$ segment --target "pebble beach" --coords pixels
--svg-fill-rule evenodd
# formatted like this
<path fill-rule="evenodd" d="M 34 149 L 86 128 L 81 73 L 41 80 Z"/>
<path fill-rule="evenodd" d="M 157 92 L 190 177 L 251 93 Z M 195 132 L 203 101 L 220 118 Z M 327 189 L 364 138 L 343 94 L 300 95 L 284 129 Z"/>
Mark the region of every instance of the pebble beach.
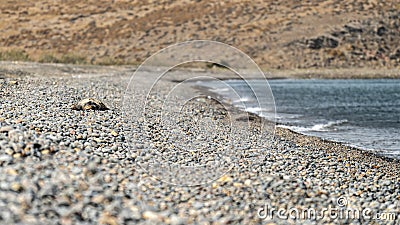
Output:
<path fill-rule="evenodd" d="M 336 143 L 298 134 L 284 128 L 276 128 L 275 133 L 262 140 L 245 139 L 239 135 L 233 136 L 233 143 L 247 146 L 235 151 L 226 151 L 223 136 L 217 136 L 218 130 L 196 130 L 191 115 L 196 115 L 198 109 L 212 109 L 212 113 L 221 112 L 218 118 L 227 119 L 218 106 L 205 100 L 195 104 L 188 104 L 181 122 L 183 127 L 194 127 L 186 132 L 201 138 L 197 144 L 206 143 L 196 155 L 175 146 L 179 142 L 171 135 L 166 138 L 163 132 L 173 133 L 173 128 L 146 124 L 141 120 L 133 121 L 124 115 L 123 99 L 127 85 L 135 69 L 128 67 L 75 66 L 59 64 L 46 64 L 1 62 L 0 67 L 0 224 L 262 224 L 400 224 L 400 162 Z M 324 214 L 324 208 L 335 207 L 361 211 L 368 209 L 368 215 L 360 218 L 342 218 L 325 215 L 318 219 L 266 217 L 266 206 L 282 209 L 313 209 Z M 198 184 L 194 182 L 206 176 L 205 172 L 173 170 L 173 177 L 165 177 L 163 173 L 143 166 L 149 160 L 157 161 L 163 159 L 182 165 L 192 165 L 203 161 L 212 167 L 217 154 L 224 154 L 224 161 L 220 166 L 223 170 L 213 169 L 214 173 Z M 156 115 L 160 107 L 159 96 L 167 95 L 181 75 L 176 73 L 176 79 L 159 80 L 157 92 L 148 97 L 150 110 Z M 107 105 L 108 110 L 72 110 L 71 106 L 81 100 L 90 97 L 97 98 Z M 153 148 L 162 149 L 156 154 L 148 150 Z M 189 87 L 181 93 L 198 91 Z M 144 77 L 138 80 L 144 84 L 149 81 Z M 146 94 L 145 90 L 137 90 L 137 95 Z M 147 121 L 157 120 L 150 115 Z M 129 107 L 135 108 L 134 101 Z M 225 129 L 223 121 L 220 128 Z M 242 126 L 237 119 L 238 127 Z"/>

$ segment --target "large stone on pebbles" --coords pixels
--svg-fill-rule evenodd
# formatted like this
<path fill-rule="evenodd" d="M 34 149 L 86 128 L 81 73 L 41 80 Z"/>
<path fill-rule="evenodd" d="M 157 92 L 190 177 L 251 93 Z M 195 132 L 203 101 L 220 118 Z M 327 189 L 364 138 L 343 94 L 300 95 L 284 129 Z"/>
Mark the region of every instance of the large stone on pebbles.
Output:
<path fill-rule="evenodd" d="M 80 101 L 76 104 L 72 105 L 71 109 L 72 108 L 74 110 L 108 110 L 109 108 L 103 103 L 99 100 L 94 98 L 87 98 Z"/>

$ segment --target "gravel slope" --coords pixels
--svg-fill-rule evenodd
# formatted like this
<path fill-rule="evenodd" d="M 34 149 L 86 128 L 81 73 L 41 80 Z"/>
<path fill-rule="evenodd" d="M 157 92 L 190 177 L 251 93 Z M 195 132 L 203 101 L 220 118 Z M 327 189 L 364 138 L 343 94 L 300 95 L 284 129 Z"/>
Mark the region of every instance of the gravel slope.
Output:
<path fill-rule="evenodd" d="M 345 223 L 360 224 L 399 223 L 400 179 L 400 166 L 399 162 L 364 153 L 338 144 L 296 134 L 279 128 L 275 137 L 267 137 L 260 142 L 234 135 L 235 142 L 248 141 L 246 149 L 220 152 L 232 160 L 227 162 L 230 170 L 217 177 L 206 177 L 205 184 L 193 186 L 171 185 L 159 179 L 171 179 L 157 168 L 147 173 L 145 167 L 147 160 L 158 160 L 163 158 L 180 163 L 196 164 L 200 160 L 215 157 L 216 151 L 205 151 L 220 148 L 210 145 L 221 142 L 206 141 L 221 131 L 198 128 L 189 118 L 203 108 L 219 112 L 221 124 L 226 119 L 221 108 L 207 99 L 188 104 L 182 122 L 184 128 L 191 128 L 196 137 L 205 136 L 203 143 L 208 143 L 197 158 L 181 149 L 169 145 L 181 143 L 170 135 L 166 140 L 163 132 L 174 129 L 155 123 L 160 107 L 160 99 L 176 84 L 168 80 L 161 80 L 156 93 L 149 97 L 149 112 L 155 112 L 144 120 L 132 121 L 124 116 L 121 99 L 132 72 L 131 68 L 111 67 L 98 68 L 97 76 L 94 67 L 74 67 L 62 65 L 43 65 L 43 72 L 38 64 L 2 64 L 0 122 L 0 223 L 5 224 L 183 224 L 274 224 L 294 224 Z M 326 217 L 317 221 L 309 220 L 283 220 L 276 217 L 265 220 L 258 217 L 259 210 L 267 204 L 276 208 L 296 208 L 300 210 L 312 207 L 319 211 L 328 206 L 338 207 L 338 197 L 345 197 L 347 207 L 354 209 L 370 208 L 372 213 L 396 213 L 396 221 L 330 219 Z M 105 111 L 76 111 L 69 109 L 72 104 L 85 97 L 97 97 L 112 109 Z M 179 181 L 189 183 L 191 178 L 205 178 L 186 171 L 172 170 L 175 184 Z M 203 119 L 212 111 L 205 110 Z M 162 149 L 159 152 L 145 149 Z M 143 90 L 138 90 L 137 94 L 144 94 Z M 142 83 L 148 82 L 144 76 Z"/>

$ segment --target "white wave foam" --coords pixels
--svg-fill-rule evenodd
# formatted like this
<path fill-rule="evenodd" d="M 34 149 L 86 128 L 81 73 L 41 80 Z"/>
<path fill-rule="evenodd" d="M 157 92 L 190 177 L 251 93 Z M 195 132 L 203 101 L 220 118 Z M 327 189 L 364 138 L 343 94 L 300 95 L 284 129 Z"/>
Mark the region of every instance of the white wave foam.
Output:
<path fill-rule="evenodd" d="M 214 89 L 210 89 L 208 90 L 214 93 L 218 93 L 231 91 L 230 90 L 232 89 L 226 88 L 212 88 Z"/>
<path fill-rule="evenodd" d="M 247 97 L 245 97 L 232 101 L 232 103 L 236 103 L 247 102 L 251 100 L 251 99 Z"/>
<path fill-rule="evenodd" d="M 268 111 L 267 109 L 258 107 L 248 107 L 250 108 L 246 108 L 245 111 L 256 114 L 260 114 L 260 112 Z"/>
<path fill-rule="evenodd" d="M 311 127 L 290 126 L 286 125 L 278 125 L 278 127 L 289 129 L 298 132 L 313 132 L 311 131 L 318 132 L 325 132 L 332 131 L 335 127 L 348 122 L 347 120 L 340 120 L 336 121 L 331 121 L 327 123 L 321 124 L 316 124 Z"/>

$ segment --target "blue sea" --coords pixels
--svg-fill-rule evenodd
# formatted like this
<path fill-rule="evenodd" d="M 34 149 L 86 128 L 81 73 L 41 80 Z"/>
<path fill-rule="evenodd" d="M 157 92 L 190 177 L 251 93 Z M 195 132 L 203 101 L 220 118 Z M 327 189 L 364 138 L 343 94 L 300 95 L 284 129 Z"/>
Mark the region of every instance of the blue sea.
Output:
<path fill-rule="evenodd" d="M 350 80 L 300 79 L 279 79 L 268 81 L 271 90 L 275 101 L 277 126 L 284 127 L 303 134 L 315 136 L 325 139 L 339 142 L 368 151 L 372 151 L 378 154 L 400 159 L 400 79 L 358 79 Z M 270 96 L 254 96 L 259 90 L 269 88 L 264 81 L 252 80 L 247 83 L 241 80 L 226 80 L 222 86 L 221 82 L 211 81 L 200 82 L 196 84 L 205 87 L 230 103 L 247 111 L 255 113 L 273 121 L 273 111 L 269 108 L 261 108 L 259 102 L 263 102 L 263 98 L 270 99 Z M 225 85 L 232 87 L 240 96 L 239 100 L 231 101 L 233 98 Z M 269 93 L 264 91 L 259 93 Z"/>

